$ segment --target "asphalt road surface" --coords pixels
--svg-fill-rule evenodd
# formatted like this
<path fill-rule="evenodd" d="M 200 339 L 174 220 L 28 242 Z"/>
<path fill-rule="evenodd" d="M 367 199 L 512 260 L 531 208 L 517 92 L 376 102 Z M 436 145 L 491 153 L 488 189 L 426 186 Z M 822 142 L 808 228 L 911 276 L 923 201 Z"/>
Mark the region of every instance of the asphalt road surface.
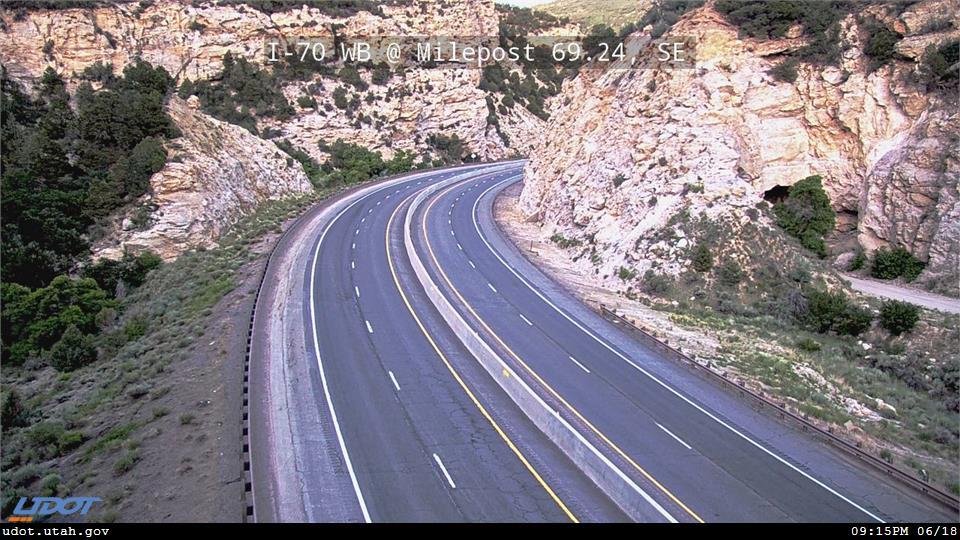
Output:
<path fill-rule="evenodd" d="M 412 220 L 415 250 L 447 297 L 478 332 L 537 392 L 635 482 L 651 505 L 641 518 L 656 521 L 836 521 L 846 522 L 955 520 L 958 516 L 767 417 L 715 386 L 643 347 L 579 304 L 532 266 L 503 238 L 492 219 L 491 206 L 497 192 L 519 178 L 520 162 L 423 173 L 367 190 L 334 209 L 310 233 L 312 241 L 283 247 L 306 261 L 300 288 L 289 291 L 292 303 L 302 303 L 302 358 L 284 358 L 293 387 L 310 380 L 312 394 L 277 407 L 277 381 L 264 384 L 274 391 L 253 389 L 255 405 L 293 416 L 317 411 L 310 429 L 293 427 L 279 435 L 271 419 L 255 429 L 255 470 L 270 488 L 259 491 L 279 498 L 283 491 L 299 491 L 292 505 L 315 508 L 286 514 L 260 499 L 258 513 L 265 520 L 290 515 L 347 521 L 628 521 L 628 517 L 540 431 L 466 350 L 433 307 L 411 269 L 403 243 L 403 222 L 412 196 L 433 183 L 457 179 L 424 202 Z M 265 353 L 262 370 L 279 361 Z M 292 446 L 293 459 L 275 458 Z"/>

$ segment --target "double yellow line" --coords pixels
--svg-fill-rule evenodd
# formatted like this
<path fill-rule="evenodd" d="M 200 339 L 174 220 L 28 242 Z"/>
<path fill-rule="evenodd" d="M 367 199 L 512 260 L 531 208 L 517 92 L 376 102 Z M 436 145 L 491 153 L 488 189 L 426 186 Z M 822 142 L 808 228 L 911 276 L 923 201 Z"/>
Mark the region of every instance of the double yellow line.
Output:
<path fill-rule="evenodd" d="M 420 329 L 453 377 L 485 418 L 511 450 L 569 519 L 575 523 L 579 523 L 579 521 L 513 442 L 474 394 L 437 344 L 413 308 L 399 281 L 391 253 L 389 234 L 398 212 L 416 193 L 409 196 L 394 209 L 388 221 L 385 236 L 385 242 L 388 264 L 392 278 L 404 303 Z"/>
<path fill-rule="evenodd" d="M 645 478 L 692 518 L 698 522 L 704 523 L 703 519 L 693 511 L 642 467 L 624 451 L 588 420 L 575 408 L 569 403 L 538 374 L 492 330 L 467 301 L 453 284 L 438 261 L 429 239 L 426 228 L 426 219 L 436 202 L 459 185 L 455 184 L 434 197 L 423 213 L 420 225 L 428 252 L 435 268 L 459 300 L 482 326 L 497 342 L 504 349 L 532 376 L 551 394 L 602 440 L 609 447 L 620 456 Z"/>

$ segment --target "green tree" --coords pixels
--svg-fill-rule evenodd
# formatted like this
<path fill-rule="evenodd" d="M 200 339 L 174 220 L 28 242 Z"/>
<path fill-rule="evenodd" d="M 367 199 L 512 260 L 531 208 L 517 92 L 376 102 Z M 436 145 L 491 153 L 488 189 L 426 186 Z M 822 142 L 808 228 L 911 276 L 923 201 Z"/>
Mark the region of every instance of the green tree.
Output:
<path fill-rule="evenodd" d="M 908 283 L 914 280 L 923 272 L 925 264 L 908 251 L 903 246 L 898 246 L 892 249 L 886 248 L 879 248 L 874 252 L 870 271 L 873 277 L 886 280 L 893 279 L 903 276 Z"/>
<path fill-rule="evenodd" d="M 64 332 L 61 338 L 51 349 L 50 358 L 52 366 L 59 371 L 71 371 L 93 362 L 97 359 L 97 351 L 91 336 L 83 334 L 76 326 L 70 325 Z"/>
<path fill-rule="evenodd" d="M 91 279 L 71 279 L 65 276 L 60 276 L 52 280 L 49 286 L 30 291 L 22 286 L 6 283 L 2 287 L 2 314 L 4 346 L 4 356 L 14 364 L 22 363 L 26 358 L 48 349 L 59 340 L 68 327 L 75 326 L 83 333 L 93 333 L 97 331 L 96 316 L 102 309 L 116 307 L 116 302 Z"/>
<path fill-rule="evenodd" d="M 892 300 L 884 302 L 881 307 L 879 320 L 882 327 L 889 331 L 892 335 L 899 335 L 912 330 L 920 319 L 919 310 L 915 305 L 904 302 Z"/>
<path fill-rule="evenodd" d="M 823 237 L 834 229 L 835 221 L 835 214 L 830 205 L 830 200 L 822 186 L 820 176 L 810 176 L 791 186 L 786 200 L 776 204 L 774 208 L 777 224 L 789 234 L 799 239 L 803 246 L 814 251 L 821 257 L 826 256 L 826 247 L 823 241 Z"/>
<path fill-rule="evenodd" d="M 851 303 L 845 294 L 820 291 L 813 291 L 807 294 L 807 305 L 804 317 L 806 324 L 812 329 L 821 333 L 832 331 L 842 335 L 859 335 L 870 327 L 873 317 L 870 312 Z"/>
<path fill-rule="evenodd" d="M 713 266 L 713 256 L 709 248 L 706 243 L 701 242 L 693 249 L 692 256 L 692 264 L 695 271 L 702 273 L 709 272 Z"/>

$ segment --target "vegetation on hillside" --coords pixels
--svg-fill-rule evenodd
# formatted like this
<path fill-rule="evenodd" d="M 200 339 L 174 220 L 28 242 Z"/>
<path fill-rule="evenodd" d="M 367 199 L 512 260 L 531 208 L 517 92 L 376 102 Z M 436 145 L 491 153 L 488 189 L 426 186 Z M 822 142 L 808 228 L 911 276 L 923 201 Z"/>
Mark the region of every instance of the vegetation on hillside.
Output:
<path fill-rule="evenodd" d="M 833 230 L 835 223 L 835 213 L 831 207 L 829 197 L 823 189 L 820 176 L 814 175 L 801 180 L 789 188 L 788 196 L 785 201 L 777 203 L 773 209 L 776 216 L 777 224 L 789 234 L 800 240 L 803 246 L 815 252 L 821 257 L 825 257 L 827 253 L 824 237 Z"/>

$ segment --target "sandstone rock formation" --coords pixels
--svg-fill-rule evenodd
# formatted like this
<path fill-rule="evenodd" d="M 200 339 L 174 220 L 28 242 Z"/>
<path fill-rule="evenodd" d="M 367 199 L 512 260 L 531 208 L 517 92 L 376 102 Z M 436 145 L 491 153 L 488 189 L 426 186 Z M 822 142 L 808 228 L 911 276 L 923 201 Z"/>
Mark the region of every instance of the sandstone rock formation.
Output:
<path fill-rule="evenodd" d="M 809 175 L 820 174 L 838 215 L 839 231 L 855 229 L 865 250 L 900 242 L 929 265 L 921 280 L 957 280 L 958 175 L 956 107 L 907 83 L 902 75 L 914 65 L 903 60 L 868 74 L 854 15 L 842 20 L 842 59 L 837 67 L 800 66 L 797 83 L 779 82 L 767 71 L 782 60 L 776 55 L 803 44 L 803 37 L 762 42 L 744 38 L 708 5 L 684 16 L 670 34 L 696 37 L 696 66 L 691 69 L 669 69 L 659 66 L 639 70 L 599 73 L 588 69 L 564 86 L 563 98 L 554 110 L 541 145 L 532 152 L 519 205 L 529 216 L 543 222 L 546 236 L 556 233 L 593 240 L 610 286 L 616 269 L 624 263 L 642 269 L 665 262 L 654 249 L 656 233 L 678 212 L 747 219 L 742 212 L 762 201 L 768 190 L 782 189 Z M 956 0 L 928 0 L 912 6 L 898 19 L 903 26 L 927 13 L 951 14 L 957 28 Z M 679 272 L 683 262 L 665 265 L 666 271 Z M 625 180 L 617 186 L 613 180 L 620 174 Z M 581 258 L 585 272 L 593 268 Z"/>
<path fill-rule="evenodd" d="M 151 179 L 151 192 L 144 196 L 127 213 L 115 216 L 111 233 L 94 246 L 95 257 L 119 258 L 125 249 L 135 252 L 149 249 L 170 260 L 187 249 L 213 246 L 224 230 L 263 202 L 311 192 L 313 188 L 300 165 L 292 160 L 272 143 L 254 136 L 243 128 L 220 121 L 200 112 L 183 100 L 173 96 L 168 105 L 170 115 L 182 132 L 182 136 L 167 143 L 168 161 L 165 167 Z M 145 223 L 137 225 L 135 216 L 140 211 L 146 211 Z"/>
<path fill-rule="evenodd" d="M 299 38 L 330 38 L 330 24 L 342 25 L 341 34 L 352 36 L 497 36 L 498 19 L 493 0 L 383 4 L 382 16 L 362 10 L 348 17 L 334 18 L 318 8 L 305 6 L 268 14 L 247 6 L 222 6 L 209 2 L 161 0 L 144 7 L 132 2 L 94 9 L 31 11 L 19 18 L 10 13 L 4 13 L 0 44 L 4 51 L 3 62 L 12 77 L 27 81 L 35 80 L 49 65 L 65 76 L 79 72 L 95 62 L 112 62 L 117 71 L 137 57 L 164 68 L 177 79 L 209 79 L 220 72 L 227 52 L 264 65 L 268 63 L 267 42 L 281 38 L 295 43 Z M 476 88 L 481 74 L 476 68 L 431 70 L 409 69 L 403 77 L 394 77 L 388 86 L 395 99 L 362 104 L 358 113 L 384 117 L 381 130 L 370 125 L 358 127 L 343 115 L 301 109 L 293 123 L 262 123 L 301 143 L 303 149 L 320 160 L 325 155 L 316 148 L 318 140 L 334 141 L 337 137 L 391 154 L 394 149 L 423 150 L 430 133 L 457 134 L 479 158 L 496 159 L 512 154 L 486 120 L 485 93 Z M 506 125 L 517 115 L 517 123 L 507 128 L 521 144 L 536 137 L 543 124 L 519 112 L 504 119 Z M 305 93 L 306 84 L 292 84 L 284 89 L 292 104 Z M 330 103 L 335 84 L 327 83 L 316 97 L 321 103 Z"/>
<path fill-rule="evenodd" d="M 74 90 L 80 82 L 77 75 L 96 62 L 111 63 L 117 73 L 138 57 L 164 68 L 179 81 L 212 78 L 222 71 L 224 54 L 228 53 L 268 66 L 267 44 L 269 40 L 329 37 L 332 24 L 342 25 L 342 34 L 353 36 L 497 36 L 499 20 L 493 1 L 399 2 L 383 4 L 379 15 L 362 10 L 345 17 L 331 16 L 328 10 L 305 6 L 268 14 L 246 5 L 221 5 L 205 1 L 160 0 L 149 3 L 128 2 L 94 9 L 29 10 L 24 12 L 0 12 L 0 47 L 7 74 L 29 88 L 49 66 L 57 70 Z M 167 259 L 188 248 L 212 243 L 228 225 L 263 201 L 304 192 L 309 189 L 300 164 L 291 164 L 277 147 L 237 127 L 220 122 L 174 99 L 168 109 L 185 135 L 170 145 L 167 166 L 151 180 L 151 194 L 137 205 L 113 217 L 114 231 L 95 245 L 95 256 L 118 257 L 124 249 L 153 248 Z M 510 149 L 487 120 L 486 93 L 478 88 L 482 72 L 476 68 L 446 69 L 408 69 L 391 77 L 387 84 L 371 84 L 351 117 L 333 106 L 333 91 L 344 84 L 318 75 L 312 81 L 285 81 L 282 90 L 297 113 L 289 120 L 258 118 L 258 127 L 294 144 L 322 163 L 327 157 L 318 144 L 340 139 L 382 152 L 387 159 L 398 149 L 420 154 L 430 151 L 430 135 L 457 135 L 476 159 L 497 159 L 529 150 L 542 131 L 543 121 L 519 105 L 501 119 L 500 128 L 513 144 Z M 316 107 L 297 106 L 298 98 L 308 95 L 316 100 Z M 360 123 L 360 116 L 377 120 Z M 369 71 L 361 76 L 372 83 Z"/>

